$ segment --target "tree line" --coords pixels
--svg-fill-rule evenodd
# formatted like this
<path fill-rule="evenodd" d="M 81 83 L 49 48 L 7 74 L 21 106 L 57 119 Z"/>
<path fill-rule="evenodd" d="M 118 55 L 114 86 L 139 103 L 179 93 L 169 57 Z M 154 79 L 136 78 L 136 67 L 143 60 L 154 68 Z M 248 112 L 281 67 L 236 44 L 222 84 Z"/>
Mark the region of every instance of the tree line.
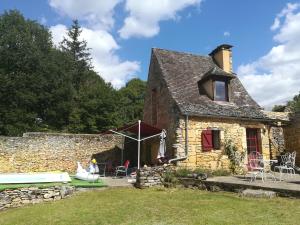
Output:
<path fill-rule="evenodd" d="M 139 79 L 132 79 L 122 88 L 118 90 L 114 89 L 110 83 L 105 82 L 99 74 L 92 69 L 91 58 L 86 41 L 80 41 L 81 28 L 77 20 L 73 21 L 67 35 L 57 49 L 52 42 L 52 37 L 48 28 L 35 21 L 27 19 L 18 11 L 12 10 L 0 14 L 0 135 L 16 136 L 29 131 L 63 132 L 80 133 L 98 133 L 107 129 L 135 121 L 142 117 L 143 105 L 146 82 Z"/>
<path fill-rule="evenodd" d="M 300 112 L 300 93 L 296 95 L 295 95 L 292 100 L 290 100 L 284 105 L 274 105 L 274 108 L 273 106 L 272 111 L 277 112 Z"/>

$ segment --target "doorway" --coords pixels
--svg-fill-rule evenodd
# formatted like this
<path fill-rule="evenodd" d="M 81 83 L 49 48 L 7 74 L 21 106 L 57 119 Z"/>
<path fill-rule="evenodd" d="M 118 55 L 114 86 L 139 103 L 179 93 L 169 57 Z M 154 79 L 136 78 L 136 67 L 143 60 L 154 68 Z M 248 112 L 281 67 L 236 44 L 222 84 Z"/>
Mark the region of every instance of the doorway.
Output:
<path fill-rule="evenodd" d="M 259 129 L 251 128 L 247 128 L 246 131 L 247 147 L 247 152 L 248 154 L 252 152 L 259 152 L 260 154 L 259 139 L 259 133 Z"/>

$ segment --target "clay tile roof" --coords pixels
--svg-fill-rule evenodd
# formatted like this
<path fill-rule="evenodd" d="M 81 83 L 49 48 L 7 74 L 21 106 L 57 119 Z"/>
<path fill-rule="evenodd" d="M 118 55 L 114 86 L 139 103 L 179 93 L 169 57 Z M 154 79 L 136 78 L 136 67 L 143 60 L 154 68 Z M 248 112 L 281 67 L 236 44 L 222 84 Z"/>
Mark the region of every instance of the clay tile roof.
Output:
<path fill-rule="evenodd" d="M 187 114 L 193 116 L 229 117 L 264 120 L 268 120 L 271 119 L 263 113 L 261 108 L 251 97 L 245 89 L 236 75 L 227 73 L 218 67 L 211 56 L 203 56 L 155 48 L 153 50 L 153 55 L 157 60 L 162 73 L 162 75 L 173 98 L 176 102 L 182 114 Z M 231 102 L 219 102 L 211 100 L 208 96 L 199 94 L 198 82 L 207 77 L 211 72 L 213 75 L 228 76 L 231 80 Z"/>

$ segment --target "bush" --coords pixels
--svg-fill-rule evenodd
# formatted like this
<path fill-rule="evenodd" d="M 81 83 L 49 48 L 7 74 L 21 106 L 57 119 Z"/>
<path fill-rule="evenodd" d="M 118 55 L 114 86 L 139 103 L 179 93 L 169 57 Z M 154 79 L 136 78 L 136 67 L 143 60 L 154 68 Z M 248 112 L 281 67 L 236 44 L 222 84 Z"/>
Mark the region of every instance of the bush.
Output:
<path fill-rule="evenodd" d="M 213 177 L 214 176 L 230 176 L 231 174 L 231 172 L 227 170 L 221 169 L 219 169 L 212 172 Z"/>
<path fill-rule="evenodd" d="M 168 172 L 164 173 L 163 177 L 163 181 L 166 183 L 176 184 L 178 183 L 178 179 L 176 177 L 174 172 Z"/>
<path fill-rule="evenodd" d="M 177 177 L 178 178 L 197 177 L 197 175 L 204 174 L 205 174 L 208 176 L 206 177 L 223 176 L 227 176 L 231 175 L 230 171 L 222 169 L 213 170 L 201 168 L 197 168 L 193 170 L 192 169 L 184 168 L 180 168 L 175 171 L 170 171 L 165 173 L 163 177 L 165 182 L 172 183 L 177 183 L 178 181 Z"/>
<path fill-rule="evenodd" d="M 187 176 L 191 174 L 194 173 L 193 170 L 186 168 L 181 168 L 175 171 L 175 176 L 178 177 L 189 177 Z"/>

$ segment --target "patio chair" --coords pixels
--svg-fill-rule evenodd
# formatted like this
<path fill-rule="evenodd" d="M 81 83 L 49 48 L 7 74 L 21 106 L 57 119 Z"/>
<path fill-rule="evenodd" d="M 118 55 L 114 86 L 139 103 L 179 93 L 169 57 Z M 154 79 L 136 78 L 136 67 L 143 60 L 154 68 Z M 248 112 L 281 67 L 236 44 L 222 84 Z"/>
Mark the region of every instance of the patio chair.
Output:
<path fill-rule="evenodd" d="M 295 173 L 295 168 L 294 170 L 295 164 L 296 153 L 295 151 L 292 153 L 287 153 L 283 155 L 281 155 L 281 160 L 280 164 L 274 167 L 274 170 L 275 172 L 277 168 L 280 174 L 280 181 L 282 180 L 282 176 L 284 171 L 286 171 L 288 175 L 294 175 Z"/>
<path fill-rule="evenodd" d="M 259 175 L 264 183 L 264 173 L 263 158 L 261 154 L 257 152 L 251 152 L 248 156 L 248 173 L 252 174 L 251 175 L 250 182 L 256 181 L 257 175 L 258 177 Z"/>
<path fill-rule="evenodd" d="M 105 177 L 106 175 L 106 167 L 107 163 L 98 163 L 97 166 L 98 164 L 99 172 L 99 176 L 101 176 Z"/>
<path fill-rule="evenodd" d="M 117 177 L 119 173 L 124 174 L 125 174 L 126 177 L 127 175 L 127 173 L 130 162 L 129 160 L 126 160 L 123 166 L 117 166 L 115 172 L 115 176 Z"/>

